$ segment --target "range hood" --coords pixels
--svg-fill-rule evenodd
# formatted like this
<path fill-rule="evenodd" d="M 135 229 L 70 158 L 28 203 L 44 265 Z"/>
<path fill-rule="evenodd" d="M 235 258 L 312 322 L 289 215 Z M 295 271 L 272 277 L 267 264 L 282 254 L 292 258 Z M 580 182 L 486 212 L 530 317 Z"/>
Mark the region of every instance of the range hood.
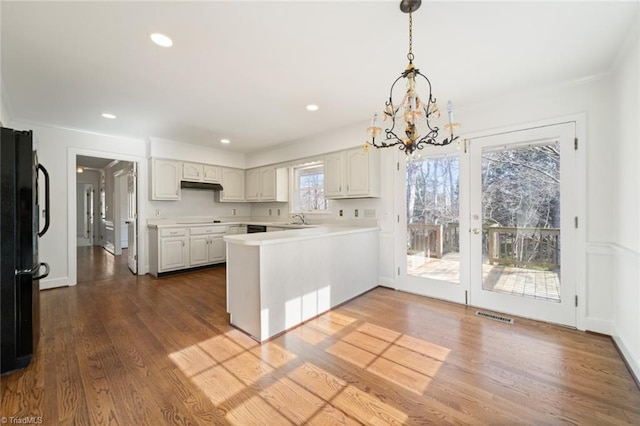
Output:
<path fill-rule="evenodd" d="M 181 188 L 192 189 L 211 190 L 216 191 L 220 191 L 224 189 L 220 184 L 216 183 L 196 182 L 185 181 L 181 181 Z"/>

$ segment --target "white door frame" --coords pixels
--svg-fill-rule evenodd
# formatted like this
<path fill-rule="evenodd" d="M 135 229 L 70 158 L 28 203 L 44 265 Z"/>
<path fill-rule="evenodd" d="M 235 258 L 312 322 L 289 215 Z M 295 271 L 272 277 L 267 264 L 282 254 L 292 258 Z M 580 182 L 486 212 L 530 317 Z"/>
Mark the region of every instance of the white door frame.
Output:
<path fill-rule="evenodd" d="M 575 133 L 579 146 L 576 157 L 576 182 L 575 209 L 580 225 L 576 231 L 575 242 L 575 257 L 574 261 L 576 285 L 575 291 L 579 301 L 576 313 L 576 329 L 585 330 L 587 299 L 586 253 L 586 226 L 587 222 L 586 185 L 586 155 L 588 143 L 586 130 L 587 124 L 585 113 L 577 113 L 531 122 L 474 132 L 467 133 L 460 136 L 460 140 L 472 139 L 540 127 L 566 123 L 575 123 Z M 403 275 L 398 274 L 395 286 L 398 290 L 414 292 L 402 285 L 402 281 L 406 275 L 406 176 L 405 155 L 400 152 L 396 153 L 400 167 L 400 172 L 394 174 L 396 178 L 394 183 L 395 193 L 394 201 L 395 211 L 398 218 L 395 229 L 395 241 L 396 265 L 399 271 L 405 270 Z M 449 300 L 446 295 L 436 294 L 427 294 L 428 297 Z M 461 212 L 461 216 L 469 217 L 471 212 Z M 468 280 L 464 285 L 469 288 Z M 461 270 L 461 281 L 463 275 Z"/>
<path fill-rule="evenodd" d="M 140 201 L 147 199 L 148 177 L 148 161 L 145 157 L 128 155 L 70 147 L 67 150 L 67 211 L 71 213 L 67 215 L 67 272 L 68 276 L 65 283 L 53 283 L 49 286 L 44 286 L 41 282 L 41 289 L 57 287 L 61 285 L 77 285 L 77 254 L 75 238 L 76 228 L 76 159 L 77 155 L 133 162 L 137 163 L 138 175 L 138 191 L 137 195 L 138 209 L 138 237 L 137 246 L 138 259 L 144 259 L 138 262 L 138 275 L 145 275 L 148 269 L 147 252 L 146 244 L 140 243 L 147 240 L 146 227 L 139 227 L 141 218 L 146 218 L 146 203 Z"/>
<path fill-rule="evenodd" d="M 564 123 L 559 125 L 545 126 L 478 138 L 469 139 L 470 169 L 470 177 L 471 181 L 469 207 L 473 216 L 469 224 L 475 233 L 469 233 L 471 241 L 470 262 L 470 270 L 478 272 L 470 274 L 470 304 L 482 308 L 504 313 L 556 323 L 572 327 L 576 326 L 576 310 L 574 305 L 575 287 L 576 283 L 574 262 L 576 230 L 573 225 L 573 219 L 576 215 L 574 199 L 576 182 L 574 170 L 576 153 L 572 146 L 575 136 L 575 123 Z M 482 156 L 483 148 L 495 149 L 496 147 L 517 148 L 539 143 L 548 143 L 557 140 L 560 144 L 560 156 L 561 242 L 562 246 L 560 263 L 561 267 L 560 302 L 552 302 L 533 298 L 500 293 L 483 289 L 482 232 L 477 232 L 483 228 L 482 207 Z"/>
<path fill-rule="evenodd" d="M 398 164 L 403 187 L 395 191 L 398 199 L 395 204 L 400 206 L 398 225 L 398 265 L 398 280 L 397 289 L 399 290 L 463 304 L 467 304 L 467 296 L 469 288 L 469 275 L 468 262 L 460 261 L 460 282 L 455 284 L 421 277 L 412 276 L 407 274 L 406 236 L 407 231 L 406 190 L 406 156 L 402 154 Z M 458 155 L 459 161 L 459 199 L 462 200 L 469 197 L 467 172 L 468 168 L 465 163 L 469 160 L 466 155 Z M 454 143 L 444 147 L 429 147 L 425 148 L 424 158 L 456 154 L 460 149 L 464 149 L 463 144 Z M 460 252 L 468 252 L 469 237 L 468 232 L 462 231 L 469 229 L 469 218 L 461 209 L 459 217 Z"/>

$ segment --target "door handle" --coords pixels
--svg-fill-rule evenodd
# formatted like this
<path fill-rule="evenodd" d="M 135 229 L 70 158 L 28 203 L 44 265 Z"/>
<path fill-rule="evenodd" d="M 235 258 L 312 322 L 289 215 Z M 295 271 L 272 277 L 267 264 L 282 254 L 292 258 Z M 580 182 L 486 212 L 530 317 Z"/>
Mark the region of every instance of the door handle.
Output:
<path fill-rule="evenodd" d="M 50 274 L 50 268 L 48 264 L 44 262 L 42 262 L 37 265 L 31 269 L 15 270 L 15 275 L 33 275 L 33 280 L 37 280 L 45 278 Z M 45 273 L 40 275 L 35 275 L 40 271 L 41 266 L 45 266 Z"/>
<path fill-rule="evenodd" d="M 45 215 L 45 224 L 42 230 L 38 232 L 38 236 L 41 237 L 46 233 L 49 227 L 50 223 L 50 181 L 48 171 L 40 164 L 38 164 L 38 170 L 42 171 L 45 178 L 45 207 L 44 211 Z"/>
<path fill-rule="evenodd" d="M 474 228 L 472 231 L 475 235 L 476 233 L 476 235 L 480 233 L 480 230 L 478 228 Z"/>

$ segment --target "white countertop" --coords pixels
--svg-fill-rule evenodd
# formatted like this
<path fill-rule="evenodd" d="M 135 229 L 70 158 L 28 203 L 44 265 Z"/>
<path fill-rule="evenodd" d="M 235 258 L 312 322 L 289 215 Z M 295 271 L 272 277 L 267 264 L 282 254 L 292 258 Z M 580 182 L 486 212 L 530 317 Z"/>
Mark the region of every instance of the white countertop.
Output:
<path fill-rule="evenodd" d="M 235 244 L 254 246 L 288 243 L 296 241 L 350 234 L 357 233 L 379 231 L 379 227 L 357 227 L 351 226 L 321 225 L 312 225 L 306 228 L 285 230 L 278 232 L 267 232 L 247 234 L 231 235 L 224 236 L 224 241 L 228 243 Z"/>
<path fill-rule="evenodd" d="M 171 228 L 188 226 L 191 227 L 218 226 L 243 225 L 258 225 L 272 227 L 286 228 L 295 229 L 317 227 L 322 225 L 305 225 L 296 223 L 280 222 L 268 222 L 248 221 L 226 222 L 218 222 L 206 221 L 208 222 L 188 221 L 183 222 L 177 221 L 176 222 L 160 223 L 148 223 L 147 228 L 156 228 L 160 229 L 165 228 Z"/>

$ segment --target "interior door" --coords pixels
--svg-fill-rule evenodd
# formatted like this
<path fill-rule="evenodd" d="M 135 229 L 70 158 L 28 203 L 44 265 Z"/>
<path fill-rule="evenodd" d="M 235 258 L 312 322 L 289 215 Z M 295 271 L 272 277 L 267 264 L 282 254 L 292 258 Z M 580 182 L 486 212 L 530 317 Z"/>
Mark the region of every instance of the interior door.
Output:
<path fill-rule="evenodd" d="M 397 192 L 402 198 L 397 201 L 405 206 L 398 218 L 404 232 L 401 232 L 399 268 L 399 289 L 406 291 L 466 304 L 468 287 L 468 231 L 468 217 L 462 213 L 468 203 L 467 157 L 463 150 L 459 150 L 456 143 L 445 147 L 430 147 L 424 150 L 431 153 L 400 160 L 405 169 L 404 189 Z"/>
<path fill-rule="evenodd" d="M 137 256 L 137 177 L 137 163 L 133 163 L 132 168 L 128 174 L 127 188 L 128 200 L 128 216 L 127 220 L 128 238 L 128 268 L 135 274 L 137 274 L 138 267 Z"/>
<path fill-rule="evenodd" d="M 89 245 L 93 245 L 94 238 L 93 237 L 93 185 L 86 185 L 85 188 L 85 217 L 84 219 L 86 232 L 86 236 L 89 241 Z"/>
<path fill-rule="evenodd" d="M 574 263 L 576 232 L 574 223 L 576 201 L 574 197 L 576 193 L 576 153 L 574 146 L 575 129 L 573 123 L 567 123 L 469 140 L 470 168 L 470 301 L 472 305 L 510 314 L 571 326 L 576 326 L 575 290 L 576 280 Z"/>

